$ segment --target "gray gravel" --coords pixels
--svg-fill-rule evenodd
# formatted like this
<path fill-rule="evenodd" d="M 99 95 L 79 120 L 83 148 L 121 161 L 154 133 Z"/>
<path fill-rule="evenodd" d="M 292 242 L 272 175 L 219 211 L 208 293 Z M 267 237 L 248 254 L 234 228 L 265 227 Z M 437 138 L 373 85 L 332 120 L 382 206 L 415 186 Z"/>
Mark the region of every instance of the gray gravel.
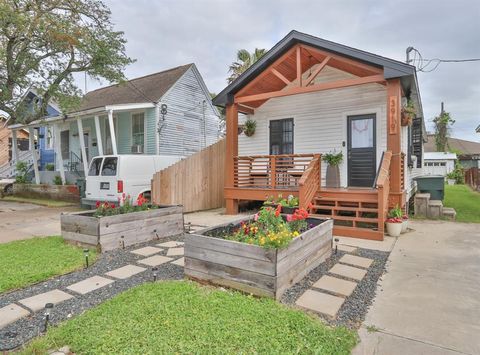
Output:
<path fill-rule="evenodd" d="M 385 265 L 389 255 L 388 252 L 377 251 L 357 248 L 357 251 L 352 254 L 373 259 L 374 261 L 368 269 L 366 276 L 360 281 L 352 294 L 347 298 L 337 314 L 336 318 L 332 319 L 319 313 L 317 315 L 331 325 L 336 325 L 345 326 L 352 329 L 359 328 L 362 323 L 376 293 L 377 282 L 385 271 Z M 323 263 L 309 273 L 303 280 L 289 288 L 282 297 L 281 302 L 287 304 L 293 305 L 298 298 L 317 281 L 324 275 L 328 274 L 328 270 L 346 253 L 339 251 L 336 255 L 334 254 Z M 342 278 L 341 276 L 330 274 L 328 275 Z M 330 292 L 321 290 L 328 294 Z"/>
<path fill-rule="evenodd" d="M 71 299 L 54 306 L 51 316 L 51 323 L 56 324 L 81 313 L 128 289 L 153 280 L 151 268 L 143 272 L 124 280 L 116 280 L 111 284 L 99 289 L 83 295 L 79 295 L 65 288 L 70 285 L 96 275 L 105 277 L 104 273 L 128 264 L 132 264 L 145 257 L 128 252 L 146 246 L 152 246 L 169 240 L 184 241 L 182 235 L 136 245 L 122 250 L 116 250 L 102 254 L 92 266 L 86 269 L 71 273 L 19 290 L 6 293 L 0 295 L 0 308 L 16 301 L 55 289 L 59 289 L 76 296 Z M 17 321 L 0 330 L 0 351 L 9 350 L 18 347 L 41 333 L 44 321 L 44 313 L 40 311 Z M 184 278 L 183 268 L 169 262 L 158 266 L 158 280 L 179 280 Z M 159 255 L 166 255 L 167 249 L 165 248 Z M 177 259 L 182 256 L 171 257 Z M 145 265 L 139 264 L 139 266 L 146 267 Z"/>

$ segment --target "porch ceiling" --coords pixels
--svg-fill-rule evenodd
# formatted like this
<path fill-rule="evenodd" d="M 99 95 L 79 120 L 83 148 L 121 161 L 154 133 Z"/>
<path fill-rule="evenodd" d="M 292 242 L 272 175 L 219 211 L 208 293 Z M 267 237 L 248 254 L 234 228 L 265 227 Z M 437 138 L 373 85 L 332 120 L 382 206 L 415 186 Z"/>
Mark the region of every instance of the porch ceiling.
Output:
<path fill-rule="evenodd" d="M 277 92 L 289 88 L 296 86 L 305 86 L 303 87 L 313 86 L 315 77 L 319 74 L 323 67 L 328 66 L 341 70 L 359 77 L 364 77 L 382 74 L 384 69 L 362 63 L 356 61 L 339 55 L 302 44 L 296 44 L 275 61 L 235 94 L 235 98 L 248 97 L 261 94 Z M 269 99 L 262 99 L 250 101 L 244 105 L 254 108 L 257 108 L 264 104 Z M 303 77 L 304 83 L 300 85 L 298 80 L 299 70 Z M 310 72 L 305 78 L 305 75 L 309 70 Z"/>

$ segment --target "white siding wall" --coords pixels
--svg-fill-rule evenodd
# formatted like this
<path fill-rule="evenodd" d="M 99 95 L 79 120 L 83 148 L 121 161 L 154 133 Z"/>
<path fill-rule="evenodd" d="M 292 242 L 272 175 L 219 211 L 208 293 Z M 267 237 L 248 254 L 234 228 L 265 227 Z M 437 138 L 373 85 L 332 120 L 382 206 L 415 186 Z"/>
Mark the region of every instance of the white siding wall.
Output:
<path fill-rule="evenodd" d="M 378 84 L 369 84 L 358 86 L 296 95 L 271 99 L 255 111 L 255 115 L 250 116 L 257 121 L 256 133 L 251 137 L 246 137 L 243 133 L 239 137 L 239 155 L 248 155 L 269 154 L 269 120 L 294 117 L 294 153 L 326 153 L 334 150 L 343 151 L 345 160 L 341 167 L 341 186 L 347 186 L 347 166 L 346 162 L 347 146 L 347 116 L 350 115 L 375 113 L 377 129 L 377 168 L 380 161 L 382 153 L 386 148 L 386 107 L 387 99 L 385 86 Z M 315 80 L 316 83 L 334 81 L 354 77 L 352 75 L 327 66 Z M 326 164 L 322 162 L 322 181 L 325 177 Z M 346 142 L 343 148 L 342 142 Z"/>
<path fill-rule="evenodd" d="M 163 98 L 161 102 L 168 105 L 168 111 L 160 134 L 159 143 L 160 155 L 179 155 L 184 156 L 192 154 L 216 142 L 219 138 L 219 119 L 215 110 L 211 104 L 211 99 L 205 91 L 202 80 L 195 68 L 191 67 L 187 71 Z"/>
<path fill-rule="evenodd" d="M 405 174 L 405 179 L 406 199 L 407 201 L 412 197 L 416 190 L 416 186 L 415 177 L 419 176 L 424 174 L 424 170 L 423 166 L 418 169 L 415 161 L 413 169 L 408 167 L 408 127 L 402 125 L 401 130 L 401 146 L 402 152 L 406 153 L 405 158 L 405 164 L 404 168 Z M 422 166 L 423 164 L 423 158 L 422 160 Z M 423 145 L 421 149 L 423 150 Z M 423 151 L 422 155 L 423 157 Z"/>

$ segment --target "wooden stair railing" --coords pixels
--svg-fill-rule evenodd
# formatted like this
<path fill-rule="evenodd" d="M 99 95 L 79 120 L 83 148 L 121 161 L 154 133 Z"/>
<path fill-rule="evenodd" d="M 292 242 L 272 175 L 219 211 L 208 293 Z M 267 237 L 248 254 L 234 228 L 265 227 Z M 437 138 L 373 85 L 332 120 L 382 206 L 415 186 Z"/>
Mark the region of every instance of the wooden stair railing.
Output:
<path fill-rule="evenodd" d="M 308 205 L 312 202 L 315 196 L 320 189 L 321 177 L 321 155 L 316 153 L 305 171 L 302 175 L 299 181 L 299 207 L 306 209 Z"/>
<path fill-rule="evenodd" d="M 378 173 L 376 180 L 376 186 L 378 193 L 378 231 L 384 233 L 384 225 L 388 210 L 388 201 L 390 189 L 390 164 L 392 155 L 392 151 L 385 151 L 383 154 L 382 161 Z"/>

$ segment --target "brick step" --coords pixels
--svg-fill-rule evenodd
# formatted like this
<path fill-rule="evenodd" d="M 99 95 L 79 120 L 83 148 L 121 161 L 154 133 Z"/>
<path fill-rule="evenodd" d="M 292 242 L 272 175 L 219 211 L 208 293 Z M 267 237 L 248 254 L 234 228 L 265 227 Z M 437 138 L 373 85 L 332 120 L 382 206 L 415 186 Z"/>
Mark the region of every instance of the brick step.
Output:
<path fill-rule="evenodd" d="M 456 212 L 454 208 L 447 207 L 443 207 L 443 217 L 445 218 L 453 221 L 456 220 Z"/>

